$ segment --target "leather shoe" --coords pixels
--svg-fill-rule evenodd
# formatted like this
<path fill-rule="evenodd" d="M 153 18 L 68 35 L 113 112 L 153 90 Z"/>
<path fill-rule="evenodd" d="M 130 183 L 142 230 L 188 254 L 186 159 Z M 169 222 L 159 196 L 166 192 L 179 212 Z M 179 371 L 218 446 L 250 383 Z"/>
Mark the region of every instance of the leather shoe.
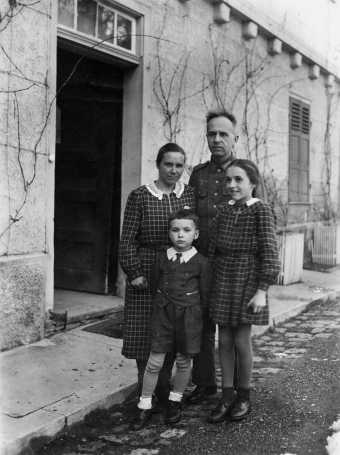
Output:
<path fill-rule="evenodd" d="M 145 410 L 143 409 L 138 409 L 137 415 L 131 425 L 131 429 L 135 431 L 141 430 L 141 429 L 145 427 L 147 423 L 150 419 L 152 415 L 152 409 Z"/>
<path fill-rule="evenodd" d="M 210 423 L 219 423 L 225 420 L 229 416 L 233 405 L 233 401 L 225 402 L 221 400 L 217 407 L 213 410 L 207 420 Z"/>
<path fill-rule="evenodd" d="M 207 387 L 197 386 L 191 394 L 187 396 L 186 401 L 191 404 L 198 404 L 205 400 L 208 396 L 215 395 L 217 392 L 217 387 L 215 386 L 211 386 Z"/>
<path fill-rule="evenodd" d="M 165 423 L 170 424 L 174 424 L 180 421 L 182 413 L 181 412 L 181 402 L 177 402 L 169 400 L 168 405 L 166 410 Z"/>
<path fill-rule="evenodd" d="M 249 413 L 251 409 L 251 405 L 249 400 L 247 399 L 243 399 L 237 398 L 231 410 L 230 415 L 230 419 L 234 421 L 238 421 L 244 419 Z"/>

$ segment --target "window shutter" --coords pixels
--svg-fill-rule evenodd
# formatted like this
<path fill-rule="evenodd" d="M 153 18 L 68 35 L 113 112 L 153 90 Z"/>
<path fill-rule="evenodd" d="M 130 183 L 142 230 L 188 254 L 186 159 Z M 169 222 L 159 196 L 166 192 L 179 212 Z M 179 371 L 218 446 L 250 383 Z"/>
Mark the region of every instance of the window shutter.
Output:
<path fill-rule="evenodd" d="M 288 192 L 289 202 L 309 202 L 309 146 L 310 124 L 310 107 L 306 103 L 294 98 L 290 98 L 289 115 L 289 171 Z"/>

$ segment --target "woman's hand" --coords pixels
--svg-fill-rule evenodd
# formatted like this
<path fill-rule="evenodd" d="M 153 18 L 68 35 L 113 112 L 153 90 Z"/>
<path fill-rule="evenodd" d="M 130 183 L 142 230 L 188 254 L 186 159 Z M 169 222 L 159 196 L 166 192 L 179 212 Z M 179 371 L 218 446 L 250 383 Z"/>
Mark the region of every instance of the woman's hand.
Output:
<path fill-rule="evenodd" d="M 262 311 L 262 310 L 266 305 L 266 291 L 258 289 L 257 291 L 248 304 L 248 308 L 252 308 L 253 313 L 258 313 Z"/>
<path fill-rule="evenodd" d="M 146 278 L 144 276 L 140 276 L 131 281 L 131 285 L 136 289 L 140 290 L 144 290 L 147 289 L 148 285 Z"/>

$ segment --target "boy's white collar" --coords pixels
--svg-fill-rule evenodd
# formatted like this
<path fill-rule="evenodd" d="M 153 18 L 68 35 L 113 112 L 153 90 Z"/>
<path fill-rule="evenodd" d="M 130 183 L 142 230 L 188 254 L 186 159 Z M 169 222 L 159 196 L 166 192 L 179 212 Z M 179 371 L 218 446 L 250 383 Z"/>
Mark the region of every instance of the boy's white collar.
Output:
<path fill-rule="evenodd" d="M 245 203 L 248 207 L 259 201 L 261 199 L 256 198 L 252 198 L 248 200 Z M 236 201 L 232 199 L 228 201 L 229 206 L 230 205 L 234 205 L 237 201 Z"/>
<path fill-rule="evenodd" d="M 154 182 L 151 183 L 145 185 L 149 192 L 160 200 L 162 200 L 164 192 L 158 188 Z M 177 183 L 176 181 L 175 187 L 173 191 L 178 199 L 179 198 L 180 198 L 184 192 L 185 186 L 183 182 L 178 181 Z"/>
<path fill-rule="evenodd" d="M 182 252 L 182 254 L 180 258 L 180 263 L 187 262 L 197 253 L 197 251 L 195 247 L 191 247 L 190 249 L 184 252 Z M 168 260 L 175 261 L 177 258 L 176 254 L 179 253 L 179 252 L 174 249 L 176 248 L 170 247 L 171 248 L 167 249 L 167 256 Z"/>

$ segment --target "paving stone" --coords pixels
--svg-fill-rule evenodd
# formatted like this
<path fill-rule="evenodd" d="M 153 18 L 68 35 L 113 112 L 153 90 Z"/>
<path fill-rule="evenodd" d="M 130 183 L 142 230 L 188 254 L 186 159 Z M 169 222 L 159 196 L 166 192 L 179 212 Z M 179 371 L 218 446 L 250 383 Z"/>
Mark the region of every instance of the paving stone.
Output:
<path fill-rule="evenodd" d="M 303 354 L 305 353 L 307 349 L 303 348 L 289 348 L 291 349 L 287 349 L 286 352 L 288 354 Z"/>
<path fill-rule="evenodd" d="M 276 327 L 275 330 L 275 332 L 282 333 L 284 333 L 288 330 L 284 327 Z"/>
<path fill-rule="evenodd" d="M 281 368 L 277 368 L 265 367 L 266 368 L 254 369 L 254 371 L 258 374 L 264 375 L 271 374 L 276 374 L 283 370 Z"/>
<path fill-rule="evenodd" d="M 320 334 L 316 334 L 315 337 L 316 338 L 324 339 L 328 338 L 333 334 L 329 333 L 318 333 Z"/>
<path fill-rule="evenodd" d="M 101 439 L 101 440 L 116 444 L 117 445 L 121 445 L 129 441 L 129 436 L 118 437 L 114 435 L 103 435 L 98 438 Z"/>

